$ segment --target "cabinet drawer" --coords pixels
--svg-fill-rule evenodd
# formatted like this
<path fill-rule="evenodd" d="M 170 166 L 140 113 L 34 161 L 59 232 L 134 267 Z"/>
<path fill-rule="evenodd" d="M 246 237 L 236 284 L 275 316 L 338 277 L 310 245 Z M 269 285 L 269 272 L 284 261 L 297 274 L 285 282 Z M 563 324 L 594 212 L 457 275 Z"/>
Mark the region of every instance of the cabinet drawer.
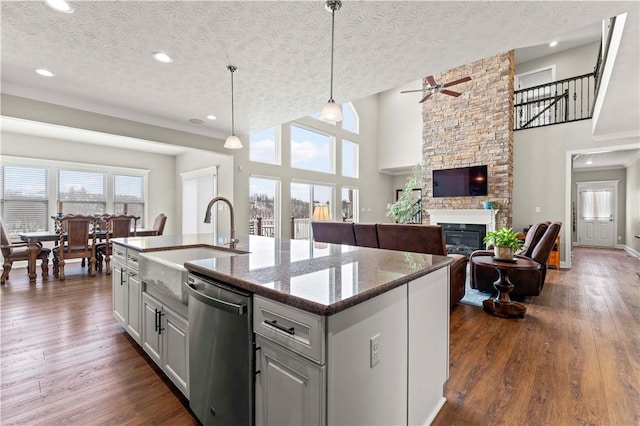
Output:
<path fill-rule="evenodd" d="M 256 295 L 254 299 L 254 332 L 289 349 L 321 364 L 325 364 L 324 317 L 306 312 Z"/>
<path fill-rule="evenodd" d="M 127 267 L 130 271 L 134 271 L 137 272 L 139 268 L 139 253 L 136 251 L 128 249 L 127 252 Z"/>
<path fill-rule="evenodd" d="M 118 262 L 122 265 L 126 265 L 127 255 L 127 250 L 126 248 L 116 244 L 112 244 L 112 258 L 113 260 Z"/>

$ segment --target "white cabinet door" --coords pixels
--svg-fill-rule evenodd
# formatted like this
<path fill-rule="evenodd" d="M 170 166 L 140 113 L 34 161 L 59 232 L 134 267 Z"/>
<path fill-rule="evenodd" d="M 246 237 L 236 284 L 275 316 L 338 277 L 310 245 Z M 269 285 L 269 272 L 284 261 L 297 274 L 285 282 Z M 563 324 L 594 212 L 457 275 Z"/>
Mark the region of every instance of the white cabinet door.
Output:
<path fill-rule="evenodd" d="M 162 329 L 161 327 L 162 341 L 163 369 L 167 375 L 188 399 L 189 393 L 188 378 L 189 380 L 188 363 L 189 358 L 188 349 L 188 323 L 172 311 L 163 306 Z"/>
<path fill-rule="evenodd" d="M 126 327 L 127 305 L 126 307 L 127 285 L 127 278 L 124 266 L 121 263 L 113 262 L 112 283 L 113 315 L 116 320 L 124 326 Z"/>
<path fill-rule="evenodd" d="M 303 358 L 257 335 L 256 344 L 259 349 L 256 369 L 261 371 L 256 376 L 256 424 L 268 426 L 303 425 L 320 425 L 324 423 L 325 389 L 325 368 Z"/>
<path fill-rule="evenodd" d="M 143 313 L 142 346 L 146 353 L 162 368 L 161 357 L 161 335 L 158 331 L 161 327 L 161 319 L 160 315 L 162 311 L 162 306 L 154 299 L 145 294 L 143 296 Z"/>
<path fill-rule="evenodd" d="M 127 280 L 127 308 L 126 329 L 136 342 L 141 343 L 141 324 L 142 320 L 141 315 L 141 308 L 142 298 L 141 283 L 137 274 L 133 273 L 130 273 Z"/>

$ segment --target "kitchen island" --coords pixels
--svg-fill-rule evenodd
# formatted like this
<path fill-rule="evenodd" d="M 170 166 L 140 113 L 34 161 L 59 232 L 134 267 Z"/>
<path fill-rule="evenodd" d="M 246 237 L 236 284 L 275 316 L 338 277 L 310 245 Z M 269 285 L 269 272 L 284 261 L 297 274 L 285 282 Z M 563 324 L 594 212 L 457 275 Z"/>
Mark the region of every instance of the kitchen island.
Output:
<path fill-rule="evenodd" d="M 214 280 L 253 296 L 252 321 L 257 352 L 255 359 L 255 424 L 295 423 L 301 424 L 429 424 L 444 403 L 443 386 L 448 376 L 448 268 L 451 260 L 446 257 L 295 240 L 251 236 L 242 238 L 237 250 L 206 258 L 186 261 L 183 266 L 195 276 Z M 209 236 L 167 236 L 119 239 L 116 245 L 140 257 L 155 251 L 212 244 Z M 149 291 L 153 297 L 173 295 L 173 301 L 166 311 L 174 313 L 189 299 L 184 297 L 182 283 L 164 288 L 157 282 L 146 282 L 145 275 L 141 274 L 141 301 Z M 183 372 L 184 392 L 189 397 L 188 374 Z M 143 343 L 145 331 L 152 334 L 155 328 L 141 326 Z M 190 325 L 183 327 L 184 339 L 188 341 Z M 181 369 L 167 368 L 168 376 Z"/>

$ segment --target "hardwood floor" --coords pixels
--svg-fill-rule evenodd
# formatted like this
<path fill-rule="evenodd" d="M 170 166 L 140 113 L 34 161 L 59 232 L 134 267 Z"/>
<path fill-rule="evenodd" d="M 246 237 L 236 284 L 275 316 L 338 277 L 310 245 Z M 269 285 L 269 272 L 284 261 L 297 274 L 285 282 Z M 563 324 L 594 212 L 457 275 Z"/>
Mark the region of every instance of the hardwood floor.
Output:
<path fill-rule="evenodd" d="M 527 316 L 523 319 L 503 319 L 490 316 L 478 308 L 459 304 L 451 313 L 450 358 L 450 378 L 445 387 L 446 402 L 433 425 L 640 425 L 640 280 L 636 274 L 640 269 L 640 261 L 619 250 L 601 250 L 580 248 L 574 251 L 574 267 L 569 271 L 550 270 L 543 293 L 527 304 Z M 92 279 L 77 265 L 69 266 L 65 282 L 50 280 L 29 285 L 25 270 L 13 270 L 8 284 L 0 288 L 1 319 L 0 424 L 156 424 L 189 425 L 197 423 L 180 394 L 112 317 L 110 276 L 100 274 Z"/>

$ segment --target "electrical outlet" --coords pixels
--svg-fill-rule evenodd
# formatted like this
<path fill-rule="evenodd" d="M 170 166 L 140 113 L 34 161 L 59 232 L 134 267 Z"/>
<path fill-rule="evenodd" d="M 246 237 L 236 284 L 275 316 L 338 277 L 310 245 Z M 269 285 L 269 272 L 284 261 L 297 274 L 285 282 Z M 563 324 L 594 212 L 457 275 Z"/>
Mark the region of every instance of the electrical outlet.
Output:
<path fill-rule="evenodd" d="M 535 207 L 535 211 L 536 213 L 540 213 L 541 211 L 541 207 Z"/>
<path fill-rule="evenodd" d="M 372 368 L 377 365 L 380 361 L 380 334 L 376 334 L 376 335 L 370 338 L 370 367 Z"/>

